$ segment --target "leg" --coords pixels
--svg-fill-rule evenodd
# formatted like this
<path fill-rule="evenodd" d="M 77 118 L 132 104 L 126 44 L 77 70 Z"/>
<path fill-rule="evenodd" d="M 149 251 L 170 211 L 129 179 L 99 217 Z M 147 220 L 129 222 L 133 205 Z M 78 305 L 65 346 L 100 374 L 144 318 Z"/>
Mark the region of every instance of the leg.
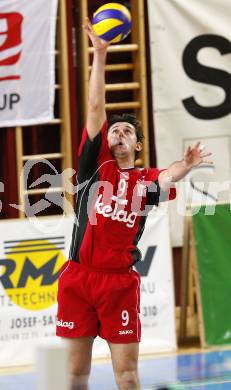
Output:
<path fill-rule="evenodd" d="M 138 375 L 138 361 L 139 343 L 118 344 L 109 342 L 109 346 L 111 353 L 113 368 L 115 377 L 119 390 L 140 390 L 140 387 Z"/>
<path fill-rule="evenodd" d="M 88 390 L 88 380 L 91 368 L 92 350 L 94 338 L 92 337 L 79 337 L 81 338 L 68 339 L 69 347 L 70 371 L 71 377 L 71 390 Z"/>

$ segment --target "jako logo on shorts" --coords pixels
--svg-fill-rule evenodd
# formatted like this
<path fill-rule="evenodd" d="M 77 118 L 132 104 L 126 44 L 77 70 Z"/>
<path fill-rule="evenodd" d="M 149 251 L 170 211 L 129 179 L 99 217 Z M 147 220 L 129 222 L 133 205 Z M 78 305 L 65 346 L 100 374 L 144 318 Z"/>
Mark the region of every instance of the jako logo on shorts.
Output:
<path fill-rule="evenodd" d="M 119 333 L 119 335 L 122 335 L 133 334 L 133 330 L 120 330 Z"/>
<path fill-rule="evenodd" d="M 66 259 L 62 250 L 66 247 L 64 237 L 50 237 L 48 238 L 42 238 L 26 240 L 5 241 L 4 246 L 5 258 L 0 259 L 0 269 L 2 270 L 0 276 L 0 282 L 5 290 L 4 301 L 4 306 L 8 306 L 13 303 L 24 309 L 31 310 L 43 310 L 57 303 L 58 278 L 60 270 Z"/>
<path fill-rule="evenodd" d="M 62 327 L 72 329 L 74 328 L 74 322 L 66 322 L 61 319 L 62 320 L 58 320 L 57 319 L 56 324 L 58 327 Z"/>

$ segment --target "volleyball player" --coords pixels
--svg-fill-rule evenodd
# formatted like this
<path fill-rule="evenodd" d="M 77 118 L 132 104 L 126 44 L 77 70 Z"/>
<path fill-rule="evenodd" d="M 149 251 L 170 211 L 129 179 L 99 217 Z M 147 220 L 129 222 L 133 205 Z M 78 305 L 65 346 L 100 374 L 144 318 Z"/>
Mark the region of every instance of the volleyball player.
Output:
<path fill-rule="evenodd" d="M 70 252 L 70 259 L 62 268 L 59 279 L 57 335 L 70 340 L 70 360 L 73 390 L 87 390 L 91 365 L 93 341 L 98 335 L 107 341 L 110 350 L 116 382 L 120 390 L 140 389 L 137 366 L 140 335 L 139 305 L 140 301 L 140 277 L 132 267 L 141 257 L 137 244 L 142 234 L 147 214 L 146 209 L 158 204 L 160 199 L 173 199 L 175 195 L 174 183 L 184 177 L 192 167 L 204 162 L 204 158 L 210 154 L 202 151 L 199 143 L 192 148 L 188 148 L 183 159 L 170 165 L 168 169 L 161 171 L 155 168 L 143 169 L 135 168 L 134 162 L 137 155 L 142 149 L 142 141 L 143 137 L 139 122 L 133 115 L 127 114 L 112 117 L 107 121 L 105 109 L 105 66 L 108 43 L 96 36 L 88 19 L 83 26 L 90 39 L 94 48 L 94 54 L 89 86 L 88 112 L 79 152 L 78 180 L 80 189 L 78 195 L 75 221 Z"/>

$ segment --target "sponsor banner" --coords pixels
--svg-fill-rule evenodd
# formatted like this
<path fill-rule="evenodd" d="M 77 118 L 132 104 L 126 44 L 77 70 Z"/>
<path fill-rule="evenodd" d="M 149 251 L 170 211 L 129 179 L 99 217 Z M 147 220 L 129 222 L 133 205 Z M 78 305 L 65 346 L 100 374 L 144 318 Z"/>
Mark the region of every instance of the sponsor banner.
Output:
<path fill-rule="evenodd" d="M 55 76 L 54 72 L 55 58 L 55 32 L 57 8 L 57 0 L 38 0 L 32 3 L 25 0 L 1 0 L 0 5 L 0 103 L 1 127 L 16 126 L 20 126 L 48 122 L 53 119 L 54 92 Z"/>
<path fill-rule="evenodd" d="M 162 351 L 172 351 L 176 349 L 175 311 L 174 292 L 174 285 L 172 265 L 172 258 L 170 241 L 168 216 L 164 213 L 163 215 L 152 212 L 148 216 L 144 234 L 141 239 L 139 246 L 143 256 L 143 261 L 137 265 L 137 269 L 140 273 L 141 277 L 141 309 L 142 339 L 140 349 L 141 353 L 157 352 Z"/>
<path fill-rule="evenodd" d="M 55 335 L 55 328 L 57 304 L 58 275 L 61 267 L 67 259 L 72 232 L 73 221 L 71 217 L 52 217 L 48 218 L 33 218 L 22 221 L 5 221 L 0 224 L 1 249 L 0 268 L 0 366 L 21 365 L 34 363 L 34 347 L 44 342 L 62 342 Z M 145 353 L 174 350 L 176 346 L 173 281 L 169 235 L 168 219 L 166 215 L 159 215 L 153 211 L 147 219 L 147 225 L 139 246 L 144 258 L 135 269 L 141 274 L 141 310 L 142 340 L 140 349 L 141 353 Z M 93 357 L 105 357 L 109 355 L 107 343 L 98 337 L 95 342 L 93 350 Z M 72 329 L 73 322 L 63 322 L 59 325 Z"/>
<path fill-rule="evenodd" d="M 174 161 L 182 159 L 186 146 L 195 144 L 199 139 L 207 149 L 213 153 L 214 168 L 208 167 L 202 167 L 194 170 L 185 180 L 185 185 L 179 184 L 177 201 L 169 204 L 172 241 L 174 246 L 182 245 L 183 229 L 183 221 L 186 203 L 197 203 L 204 204 L 208 202 L 225 201 L 229 200 L 231 167 L 230 162 L 230 142 L 231 132 L 230 127 L 231 101 L 231 64 L 230 60 L 231 50 L 230 19 L 229 14 L 230 0 L 211 1 L 189 0 L 185 2 L 178 0 L 148 0 L 148 8 L 150 32 L 153 93 L 153 107 L 158 166 L 165 167 Z"/>
<path fill-rule="evenodd" d="M 61 267 L 67 259 L 72 231 L 72 217 L 50 217 L 20 221 L 5 221 L 0 223 L 0 235 L 1 239 L 0 248 L 1 253 L 0 262 L 0 366 L 31 364 L 34 359 L 34 350 L 35 346 L 45 340 L 48 342 L 54 339 L 60 340 L 55 337 L 55 327 L 57 307 L 57 293 L 59 272 Z"/>

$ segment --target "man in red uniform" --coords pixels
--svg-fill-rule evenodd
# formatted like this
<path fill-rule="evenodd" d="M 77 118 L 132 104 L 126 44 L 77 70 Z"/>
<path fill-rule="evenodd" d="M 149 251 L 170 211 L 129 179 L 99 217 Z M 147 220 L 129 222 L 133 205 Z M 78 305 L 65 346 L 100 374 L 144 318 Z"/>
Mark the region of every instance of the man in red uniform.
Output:
<path fill-rule="evenodd" d="M 59 336 L 70 339 L 70 359 L 73 390 L 86 389 L 91 365 L 92 349 L 94 338 L 98 335 L 106 340 L 110 349 L 116 382 L 120 390 L 140 390 L 137 367 L 140 332 L 139 305 L 140 301 L 140 277 L 132 267 L 141 257 L 137 244 L 142 234 L 148 211 L 161 200 L 173 199 L 175 195 L 174 183 L 184 177 L 192 167 L 204 162 L 204 158 L 210 154 L 202 151 L 199 143 L 193 148 L 188 148 L 182 161 L 173 163 L 166 171 L 153 168 L 144 169 L 134 168 L 135 155 L 142 150 L 142 134 L 139 123 L 133 115 L 129 114 L 114 116 L 107 122 L 105 108 L 105 62 L 108 43 L 96 36 L 88 19 L 84 26 L 94 48 L 94 55 L 89 87 L 89 96 L 87 120 L 79 150 L 79 169 L 78 173 L 79 191 L 69 260 L 62 268 L 59 280 L 57 334 Z"/>

